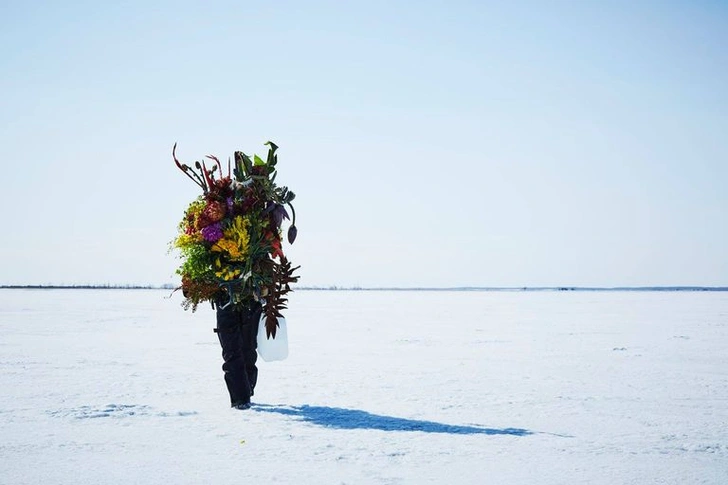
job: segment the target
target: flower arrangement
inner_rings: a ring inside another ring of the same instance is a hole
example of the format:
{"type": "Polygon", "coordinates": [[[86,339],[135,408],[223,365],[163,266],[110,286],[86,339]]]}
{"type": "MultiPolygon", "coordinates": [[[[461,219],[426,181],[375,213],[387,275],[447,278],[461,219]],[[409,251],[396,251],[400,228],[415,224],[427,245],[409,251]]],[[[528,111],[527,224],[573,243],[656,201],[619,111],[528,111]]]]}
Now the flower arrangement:
{"type": "Polygon", "coordinates": [[[203,193],[190,203],[178,228],[178,234],[171,246],[179,251],[183,262],[176,272],[181,276],[181,289],[184,296],[183,307],[195,311],[201,302],[210,301],[224,308],[230,305],[248,305],[256,301],[262,302],[267,336],[275,337],[279,317],[287,304],[286,294],[291,290],[290,285],[299,279],[292,273],[300,267],[292,268],[282,249],[282,222],[290,218],[285,206],[290,207],[293,219],[287,233],[288,242],[292,244],[296,238],[295,211],[291,203],[295,197],[294,192],[275,184],[278,146],[268,141],[269,150],[265,161],[255,154],[253,159],[238,150],[234,154],[234,169],[228,159],[227,174],[223,174],[222,164],[215,156],[207,155],[213,166],[208,170],[205,161],[195,163],[194,168],[179,162],[176,156],[176,143],[171,153],[178,168],[202,189],[203,193]]]}

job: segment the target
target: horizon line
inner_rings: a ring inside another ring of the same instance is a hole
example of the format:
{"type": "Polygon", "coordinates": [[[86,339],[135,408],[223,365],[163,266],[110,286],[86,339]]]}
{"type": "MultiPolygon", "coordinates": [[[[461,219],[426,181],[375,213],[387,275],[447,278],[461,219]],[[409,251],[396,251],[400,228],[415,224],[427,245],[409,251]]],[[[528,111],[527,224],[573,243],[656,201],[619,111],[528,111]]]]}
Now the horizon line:
{"type": "MultiPolygon", "coordinates": [[[[673,285],[639,286],[510,286],[503,287],[493,286],[457,286],[439,287],[417,286],[371,287],[331,285],[327,286],[309,286],[293,287],[291,291],[481,291],[485,292],[508,291],[728,291],[728,286],[673,285]]],[[[152,285],[128,284],[29,284],[27,285],[0,285],[0,289],[132,289],[175,290],[179,288],[172,284],[152,285]]]]}

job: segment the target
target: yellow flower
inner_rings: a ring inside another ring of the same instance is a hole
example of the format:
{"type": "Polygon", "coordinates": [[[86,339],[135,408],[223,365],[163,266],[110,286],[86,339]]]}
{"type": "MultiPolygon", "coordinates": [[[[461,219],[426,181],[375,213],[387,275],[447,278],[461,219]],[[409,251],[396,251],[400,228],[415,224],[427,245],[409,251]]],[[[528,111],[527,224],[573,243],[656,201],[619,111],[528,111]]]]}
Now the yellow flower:
{"type": "Polygon", "coordinates": [[[247,255],[249,247],[250,237],[248,231],[250,223],[247,219],[241,216],[236,216],[232,221],[231,225],[223,231],[224,237],[216,242],[211,248],[212,251],[226,253],[231,261],[243,261],[247,255]]]}
{"type": "Polygon", "coordinates": [[[192,235],[188,234],[180,234],[174,242],[174,246],[180,249],[184,249],[194,245],[200,242],[202,238],[201,239],[201,234],[197,233],[192,235]]]}
{"type": "Polygon", "coordinates": [[[202,196],[200,196],[191,203],[188,207],[182,220],[179,224],[178,228],[180,232],[185,233],[187,228],[194,228],[196,224],[197,219],[204,209],[206,205],[206,203],[202,196]]]}
{"type": "Polygon", "coordinates": [[[227,281],[231,280],[240,275],[241,271],[240,269],[236,269],[232,270],[229,268],[224,268],[219,271],[215,272],[216,276],[223,279],[223,280],[227,281]]]}
{"type": "Polygon", "coordinates": [[[249,242],[249,238],[248,227],[250,226],[250,222],[245,218],[241,216],[236,216],[233,220],[231,226],[224,231],[226,237],[237,241],[243,251],[247,250],[247,246],[249,242]]]}
{"type": "Polygon", "coordinates": [[[242,254],[236,242],[229,239],[223,238],[215,243],[210,249],[215,252],[227,253],[231,260],[242,260],[242,254]]]}

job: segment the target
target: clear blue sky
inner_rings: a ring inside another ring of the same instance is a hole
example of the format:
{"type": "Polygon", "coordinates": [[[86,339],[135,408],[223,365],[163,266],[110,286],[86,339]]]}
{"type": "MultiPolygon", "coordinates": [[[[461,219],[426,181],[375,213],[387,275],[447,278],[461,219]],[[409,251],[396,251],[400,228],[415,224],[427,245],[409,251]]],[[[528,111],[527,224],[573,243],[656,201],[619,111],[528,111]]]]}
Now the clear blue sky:
{"type": "Polygon", "coordinates": [[[171,146],[178,141],[178,155],[189,163],[210,153],[227,158],[236,150],[262,153],[267,139],[280,145],[278,181],[296,191],[299,239],[287,252],[302,269],[301,284],[351,286],[728,285],[728,5],[724,2],[444,2],[27,2],[13,1],[0,5],[0,139],[4,230],[0,243],[0,284],[55,283],[174,283],[177,260],[166,251],[185,206],[199,191],[172,163],[171,146]]]}

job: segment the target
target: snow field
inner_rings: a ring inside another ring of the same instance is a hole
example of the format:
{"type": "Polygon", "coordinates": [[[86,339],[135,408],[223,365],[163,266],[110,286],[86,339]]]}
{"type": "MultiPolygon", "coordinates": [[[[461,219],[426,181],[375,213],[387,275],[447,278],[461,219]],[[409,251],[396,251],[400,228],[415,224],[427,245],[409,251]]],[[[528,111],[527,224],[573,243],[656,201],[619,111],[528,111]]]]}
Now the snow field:
{"type": "Polygon", "coordinates": [[[260,363],[260,379],[251,411],[230,410],[222,376],[220,350],[213,330],[214,314],[207,306],[190,315],[179,307],[180,298],[155,290],[4,290],[0,292],[0,435],[0,484],[190,483],[453,483],[728,484],[728,293],[676,292],[525,292],[299,291],[292,294],[288,313],[290,357],[284,362],[260,363]]]}

